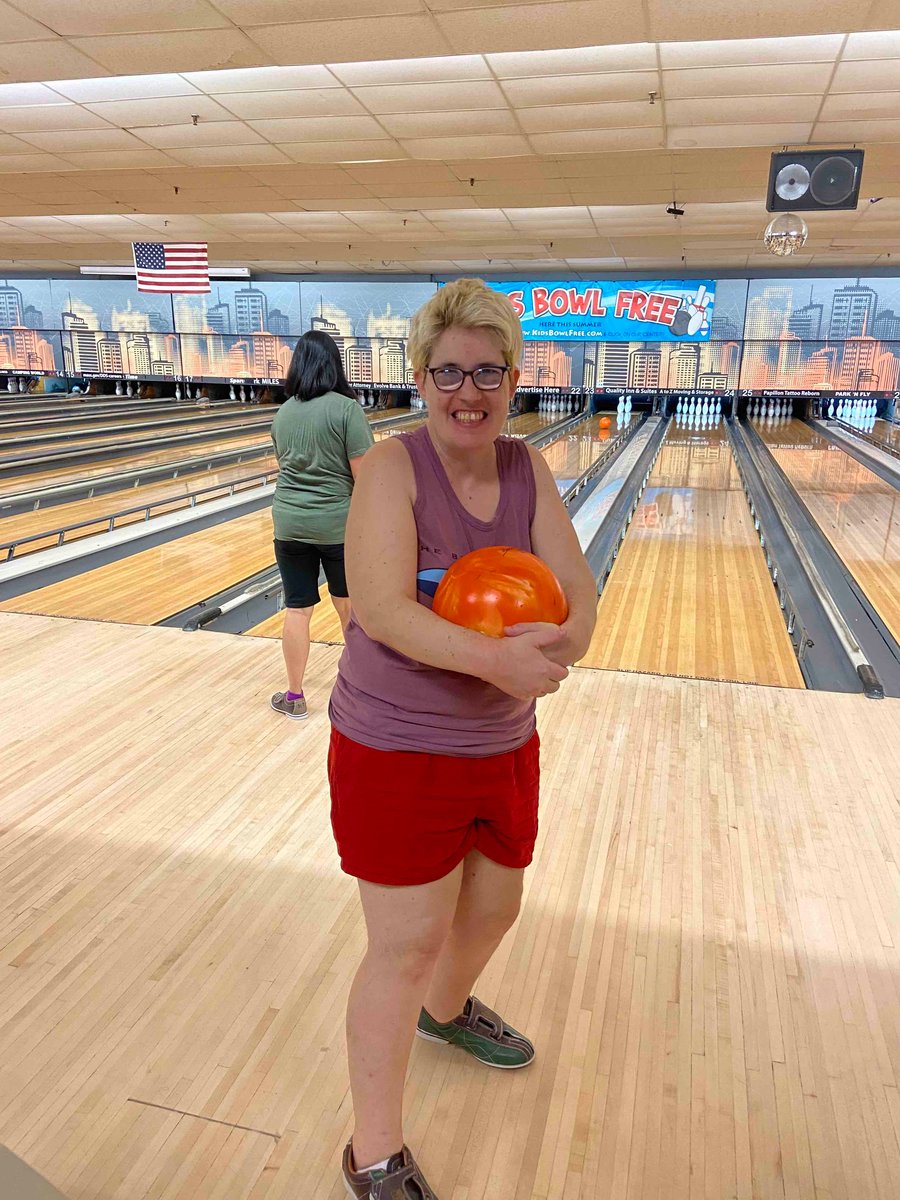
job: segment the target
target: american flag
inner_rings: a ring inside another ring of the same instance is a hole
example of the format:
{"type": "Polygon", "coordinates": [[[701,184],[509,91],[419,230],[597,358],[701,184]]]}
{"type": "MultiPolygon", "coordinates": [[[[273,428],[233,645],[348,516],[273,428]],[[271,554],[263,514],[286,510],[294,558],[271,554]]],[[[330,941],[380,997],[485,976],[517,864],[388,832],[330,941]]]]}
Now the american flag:
{"type": "Polygon", "coordinates": [[[210,284],[207,247],[207,243],[180,243],[166,244],[151,242],[138,242],[132,244],[137,286],[138,291],[157,293],[210,293],[210,284]]]}

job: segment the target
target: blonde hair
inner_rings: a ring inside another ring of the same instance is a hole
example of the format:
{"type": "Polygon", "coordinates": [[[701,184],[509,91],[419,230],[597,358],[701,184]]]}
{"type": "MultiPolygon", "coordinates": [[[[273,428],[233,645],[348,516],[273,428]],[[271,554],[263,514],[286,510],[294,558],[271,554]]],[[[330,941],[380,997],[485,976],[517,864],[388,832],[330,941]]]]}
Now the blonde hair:
{"type": "Polygon", "coordinates": [[[407,356],[414,371],[419,371],[427,367],[436,341],[448,328],[486,329],[494,333],[499,339],[506,365],[512,369],[518,365],[523,349],[523,337],[520,322],[510,301],[504,294],[488,287],[480,278],[461,278],[439,289],[413,316],[407,346],[407,356]]]}

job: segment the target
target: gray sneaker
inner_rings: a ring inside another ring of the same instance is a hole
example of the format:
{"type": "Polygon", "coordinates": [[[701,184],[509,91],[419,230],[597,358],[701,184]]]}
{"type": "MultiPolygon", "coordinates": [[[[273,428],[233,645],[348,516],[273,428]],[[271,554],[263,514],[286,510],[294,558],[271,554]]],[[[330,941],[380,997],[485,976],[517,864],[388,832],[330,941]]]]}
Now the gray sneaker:
{"type": "Polygon", "coordinates": [[[307,703],[304,697],[291,701],[287,699],[285,693],[277,692],[271,696],[271,707],[276,711],[293,719],[302,720],[308,717],[307,703]]]}
{"type": "Polygon", "coordinates": [[[437,1200],[436,1195],[427,1183],[408,1148],[404,1146],[400,1152],[389,1159],[387,1169],[357,1172],[352,1166],[352,1144],[348,1142],[343,1155],[342,1170],[345,1187],[349,1195],[356,1200],[437,1200]]]}

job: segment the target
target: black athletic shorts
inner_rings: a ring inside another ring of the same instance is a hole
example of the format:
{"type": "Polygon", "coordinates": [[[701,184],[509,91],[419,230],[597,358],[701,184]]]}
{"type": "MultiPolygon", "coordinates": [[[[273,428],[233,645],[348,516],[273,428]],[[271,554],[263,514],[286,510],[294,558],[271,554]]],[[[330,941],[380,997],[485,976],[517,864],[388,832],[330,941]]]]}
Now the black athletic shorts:
{"type": "Polygon", "coordinates": [[[344,544],[314,544],[297,541],[285,541],[274,539],[275,555],[283,583],[285,608],[302,608],[313,607],[319,600],[319,580],[320,566],[324,571],[330,594],[339,598],[348,596],[344,565],[344,544]]]}

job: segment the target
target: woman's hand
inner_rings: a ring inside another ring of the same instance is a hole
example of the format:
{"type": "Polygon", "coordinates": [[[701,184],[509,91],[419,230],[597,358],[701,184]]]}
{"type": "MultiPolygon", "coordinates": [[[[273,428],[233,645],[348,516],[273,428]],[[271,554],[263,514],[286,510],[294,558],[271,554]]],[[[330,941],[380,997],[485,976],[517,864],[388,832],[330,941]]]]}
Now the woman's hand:
{"type": "Polygon", "coordinates": [[[481,677],[500,690],[520,700],[534,699],[557,691],[560,683],[568,674],[566,667],[551,657],[564,637],[559,626],[547,623],[536,623],[511,628],[521,630],[513,636],[493,641],[488,669],[481,677]]]}
{"type": "Polygon", "coordinates": [[[573,644],[572,633],[568,621],[559,626],[540,622],[535,623],[523,623],[504,628],[505,635],[510,638],[516,638],[526,634],[551,629],[557,631],[558,635],[555,641],[548,642],[541,650],[551,662],[563,667],[571,666],[576,660],[578,653],[573,644]]]}

